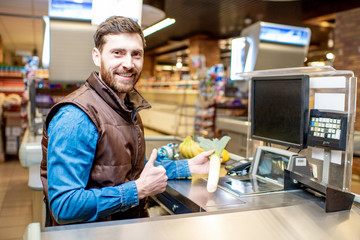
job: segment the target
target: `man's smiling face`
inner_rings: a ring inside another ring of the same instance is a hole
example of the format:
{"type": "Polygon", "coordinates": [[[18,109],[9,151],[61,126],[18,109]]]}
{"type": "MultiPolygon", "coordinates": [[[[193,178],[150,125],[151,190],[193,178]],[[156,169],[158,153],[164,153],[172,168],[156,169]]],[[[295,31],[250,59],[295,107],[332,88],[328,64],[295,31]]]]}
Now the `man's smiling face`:
{"type": "Polygon", "coordinates": [[[93,52],[94,62],[100,69],[100,77],[106,84],[120,95],[125,96],[125,94],[132,90],[134,86],[140,77],[143,65],[144,53],[142,38],[137,33],[122,33],[120,34],[112,34],[105,36],[105,43],[101,53],[95,48],[93,52]]]}

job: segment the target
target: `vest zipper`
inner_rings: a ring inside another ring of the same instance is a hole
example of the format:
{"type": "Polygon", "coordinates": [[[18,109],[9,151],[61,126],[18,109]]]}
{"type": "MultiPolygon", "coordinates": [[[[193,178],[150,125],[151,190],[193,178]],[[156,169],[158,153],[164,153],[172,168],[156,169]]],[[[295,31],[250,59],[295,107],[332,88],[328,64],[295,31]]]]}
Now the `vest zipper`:
{"type": "Polygon", "coordinates": [[[134,132],[134,136],[136,141],[136,151],[134,165],[133,163],[131,174],[132,172],[132,178],[134,181],[133,171],[136,166],[138,158],[138,151],[139,147],[138,136],[135,125],[135,122],[136,110],[133,110],[132,113],[131,119],[132,127],[134,132]]]}

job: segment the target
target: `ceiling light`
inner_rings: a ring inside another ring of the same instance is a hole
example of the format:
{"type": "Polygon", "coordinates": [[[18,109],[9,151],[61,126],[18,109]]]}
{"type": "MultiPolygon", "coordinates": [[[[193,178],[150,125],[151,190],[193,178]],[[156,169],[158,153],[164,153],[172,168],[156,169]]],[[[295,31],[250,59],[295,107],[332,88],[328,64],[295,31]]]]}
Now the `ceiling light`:
{"type": "Polygon", "coordinates": [[[319,25],[322,27],[330,27],[331,25],[329,22],[325,21],[321,21],[319,25]]]}
{"type": "Polygon", "coordinates": [[[313,61],[315,62],[310,62],[309,65],[313,67],[319,67],[327,65],[324,63],[326,62],[320,61],[313,61]]]}
{"type": "Polygon", "coordinates": [[[326,54],[326,58],[330,60],[334,59],[334,54],[330,52],[326,54]]]}
{"type": "Polygon", "coordinates": [[[149,35],[166,27],[175,23],[175,19],[169,18],[167,18],[153,25],[148,28],[146,28],[143,32],[145,37],[149,35]]]}
{"type": "Polygon", "coordinates": [[[180,69],[180,67],[181,69],[183,65],[182,62],[177,62],[176,65],[176,67],[180,69]]]}
{"type": "Polygon", "coordinates": [[[182,60],[181,56],[180,58],[179,56],[177,59],[176,67],[179,69],[183,67],[182,60]]]}

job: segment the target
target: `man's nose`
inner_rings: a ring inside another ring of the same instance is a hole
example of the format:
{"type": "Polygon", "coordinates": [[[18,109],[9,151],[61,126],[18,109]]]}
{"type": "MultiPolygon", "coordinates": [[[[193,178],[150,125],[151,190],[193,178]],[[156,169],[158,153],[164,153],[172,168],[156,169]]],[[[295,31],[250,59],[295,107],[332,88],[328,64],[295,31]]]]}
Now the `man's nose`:
{"type": "Polygon", "coordinates": [[[130,69],[133,68],[133,60],[131,55],[129,54],[127,54],[123,59],[123,64],[122,64],[124,68],[130,69]]]}

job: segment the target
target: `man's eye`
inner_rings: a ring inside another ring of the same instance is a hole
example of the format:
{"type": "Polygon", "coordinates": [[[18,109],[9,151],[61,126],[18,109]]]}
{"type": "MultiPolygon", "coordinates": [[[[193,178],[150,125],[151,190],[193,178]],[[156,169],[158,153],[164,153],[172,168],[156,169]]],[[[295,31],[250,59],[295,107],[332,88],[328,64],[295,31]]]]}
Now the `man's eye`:
{"type": "Polygon", "coordinates": [[[116,50],[118,51],[113,51],[113,54],[116,55],[123,55],[126,53],[124,51],[116,50]]]}

